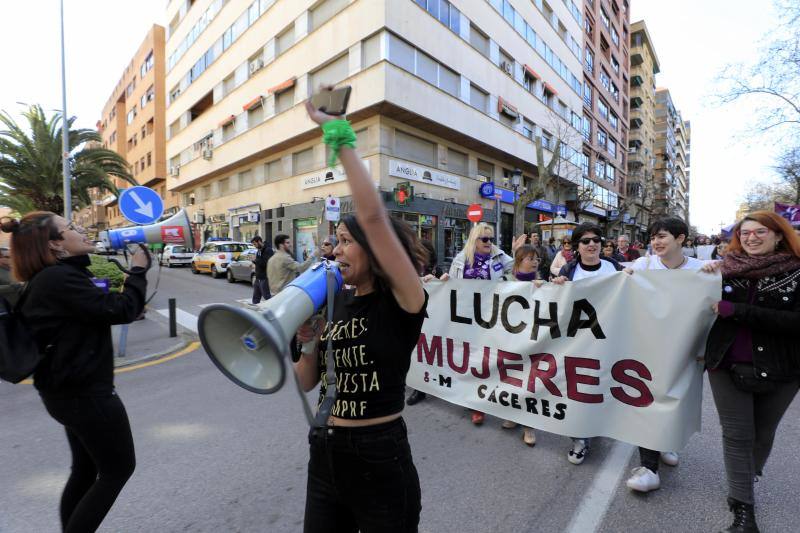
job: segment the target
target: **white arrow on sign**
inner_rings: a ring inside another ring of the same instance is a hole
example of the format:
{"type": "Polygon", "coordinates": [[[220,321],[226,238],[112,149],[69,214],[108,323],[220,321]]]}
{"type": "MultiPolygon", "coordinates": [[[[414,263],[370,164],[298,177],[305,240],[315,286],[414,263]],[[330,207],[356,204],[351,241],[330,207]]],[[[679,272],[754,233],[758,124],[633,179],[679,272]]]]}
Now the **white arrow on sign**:
{"type": "Polygon", "coordinates": [[[137,194],[133,190],[129,194],[139,207],[135,211],[149,218],[153,218],[153,214],[154,215],[152,202],[148,202],[145,204],[137,194]]]}

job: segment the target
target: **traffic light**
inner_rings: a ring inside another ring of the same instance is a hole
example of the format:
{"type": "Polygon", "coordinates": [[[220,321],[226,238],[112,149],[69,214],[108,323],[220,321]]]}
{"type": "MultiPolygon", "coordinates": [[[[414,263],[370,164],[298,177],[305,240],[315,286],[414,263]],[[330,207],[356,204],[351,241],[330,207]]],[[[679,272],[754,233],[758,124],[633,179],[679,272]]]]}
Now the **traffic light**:
{"type": "Polygon", "coordinates": [[[398,206],[402,207],[406,207],[409,203],[414,197],[414,189],[409,182],[399,182],[394,190],[393,188],[394,200],[398,206]]]}

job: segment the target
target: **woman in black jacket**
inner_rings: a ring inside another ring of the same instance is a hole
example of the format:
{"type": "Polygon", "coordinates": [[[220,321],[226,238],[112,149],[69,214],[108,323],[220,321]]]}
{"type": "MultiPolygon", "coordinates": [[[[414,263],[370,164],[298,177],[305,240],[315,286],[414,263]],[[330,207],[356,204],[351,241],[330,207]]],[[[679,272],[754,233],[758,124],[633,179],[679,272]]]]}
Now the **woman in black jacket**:
{"type": "Polygon", "coordinates": [[[708,271],[721,267],[723,282],[722,300],[712,307],[718,316],[708,337],[705,359],[709,379],[722,428],[724,457],[729,487],[728,504],[734,515],[733,523],[726,532],[757,532],[754,509],[753,485],[755,476],[760,476],[770,453],[778,424],[798,391],[800,372],[800,344],[797,340],[797,333],[800,329],[800,240],[786,220],[772,212],[759,211],[746,216],[735,228],[731,242],[723,261],[703,268],[708,271]]]}
{"type": "Polygon", "coordinates": [[[64,427],[72,454],[72,470],[61,498],[60,513],[63,530],[67,533],[96,531],[134,470],[135,456],[131,431],[125,408],[114,390],[111,325],[130,323],[143,311],[145,301],[147,253],[139,249],[132,257],[132,274],[127,278],[122,293],[107,293],[95,286],[88,268],[94,247],[83,229],[52,213],[39,211],[27,214],[20,220],[5,218],[0,225],[3,231],[11,234],[13,269],[16,278],[27,283],[20,310],[44,357],[34,374],[34,383],[49,414],[64,427]]]}

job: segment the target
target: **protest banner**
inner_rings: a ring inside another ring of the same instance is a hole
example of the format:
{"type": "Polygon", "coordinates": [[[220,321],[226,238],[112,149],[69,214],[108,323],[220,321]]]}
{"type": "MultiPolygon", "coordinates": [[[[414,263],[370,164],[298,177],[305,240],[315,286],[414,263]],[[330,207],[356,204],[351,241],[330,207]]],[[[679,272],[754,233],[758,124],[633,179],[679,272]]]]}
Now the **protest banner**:
{"type": "Polygon", "coordinates": [[[680,450],[700,427],[702,392],[702,361],[706,338],[715,317],[710,307],[721,298],[721,277],[692,271],[642,271],[631,275],[623,273],[558,285],[549,282],[537,289],[532,282],[497,282],[470,280],[433,281],[425,285],[430,296],[425,320],[407,378],[408,386],[463,406],[549,432],[576,437],[604,436],[658,450],[680,450]]]}

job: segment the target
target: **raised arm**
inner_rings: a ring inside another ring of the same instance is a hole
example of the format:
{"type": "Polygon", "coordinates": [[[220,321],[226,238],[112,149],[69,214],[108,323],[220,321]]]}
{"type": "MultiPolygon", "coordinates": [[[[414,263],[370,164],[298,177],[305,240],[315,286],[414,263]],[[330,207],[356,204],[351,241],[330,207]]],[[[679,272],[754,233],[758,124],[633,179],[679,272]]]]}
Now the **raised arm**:
{"type": "MultiPolygon", "coordinates": [[[[367,236],[368,241],[382,270],[386,273],[396,300],[402,309],[410,313],[418,313],[422,308],[426,300],[418,272],[391,226],[388,214],[379,196],[371,176],[353,148],[342,146],[339,153],[340,160],[345,170],[353,199],[356,218],[367,236]]],[[[320,125],[335,119],[313,108],[309,100],[305,104],[310,117],[320,125]]]]}

